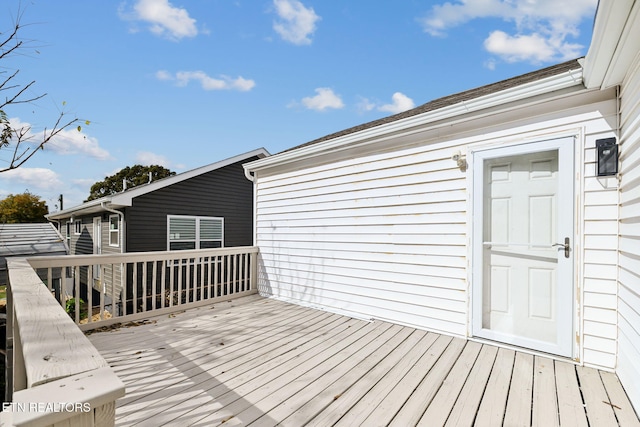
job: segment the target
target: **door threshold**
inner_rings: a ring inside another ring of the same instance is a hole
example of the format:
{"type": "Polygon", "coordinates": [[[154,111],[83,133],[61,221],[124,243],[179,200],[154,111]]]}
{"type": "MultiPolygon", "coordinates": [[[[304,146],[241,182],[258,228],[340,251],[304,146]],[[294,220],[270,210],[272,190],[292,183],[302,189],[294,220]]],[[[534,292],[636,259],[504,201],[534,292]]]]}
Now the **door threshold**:
{"type": "Polygon", "coordinates": [[[470,341],[477,342],[483,344],[491,345],[496,347],[508,349],[535,356],[539,356],[559,361],[571,363],[575,365],[582,366],[582,362],[577,358],[567,357],[528,348],[493,340],[490,339],[472,336],[466,338],[470,341]]]}

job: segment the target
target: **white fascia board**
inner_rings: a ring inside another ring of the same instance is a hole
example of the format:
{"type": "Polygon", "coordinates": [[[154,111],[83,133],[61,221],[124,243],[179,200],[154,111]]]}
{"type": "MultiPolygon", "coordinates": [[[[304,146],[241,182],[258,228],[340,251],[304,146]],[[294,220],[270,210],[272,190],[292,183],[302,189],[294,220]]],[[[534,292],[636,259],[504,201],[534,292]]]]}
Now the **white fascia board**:
{"type": "Polygon", "coordinates": [[[77,206],[45,215],[48,220],[57,220],[67,218],[76,215],[81,215],[85,214],[94,213],[101,210],[102,203],[110,203],[111,196],[107,196],[102,198],[93,200],[77,206]]]}
{"type": "Polygon", "coordinates": [[[591,45],[585,58],[584,69],[585,87],[590,88],[607,88],[620,84],[629,65],[637,53],[640,44],[638,14],[639,7],[637,0],[600,0],[595,19],[591,45]]]}
{"type": "Polygon", "coordinates": [[[626,76],[631,65],[640,51],[640,1],[635,1],[631,10],[628,14],[626,21],[623,24],[623,30],[619,42],[615,51],[603,83],[603,88],[613,87],[621,84],[626,76]]]}
{"type": "Polygon", "coordinates": [[[544,94],[576,86],[582,84],[582,68],[578,68],[567,72],[473,99],[392,122],[384,124],[290,151],[285,152],[245,164],[244,167],[247,172],[253,172],[294,162],[328,152],[338,150],[346,146],[364,145],[369,141],[391,134],[431,124],[440,121],[455,118],[462,115],[498,106],[544,94]]]}

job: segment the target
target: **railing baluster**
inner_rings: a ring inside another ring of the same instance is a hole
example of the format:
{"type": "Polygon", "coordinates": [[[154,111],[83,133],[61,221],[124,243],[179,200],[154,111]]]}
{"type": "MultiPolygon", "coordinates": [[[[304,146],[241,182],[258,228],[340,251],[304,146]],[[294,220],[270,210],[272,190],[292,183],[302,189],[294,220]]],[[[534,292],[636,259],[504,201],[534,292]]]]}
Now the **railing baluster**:
{"type": "MultiPolygon", "coordinates": [[[[91,289],[88,289],[87,294],[87,304],[89,313],[92,313],[93,307],[92,293],[91,289]]],[[[93,270],[92,272],[93,266],[89,266],[88,271],[88,277],[93,277],[93,270]]],[[[89,314],[87,322],[91,324],[92,318],[91,314],[90,316],[89,314]]]]}
{"type": "Polygon", "coordinates": [[[204,290],[205,268],[205,262],[204,257],[200,257],[199,259],[198,257],[198,262],[200,269],[199,290],[199,298],[196,300],[204,300],[204,290]]]}
{"type": "Polygon", "coordinates": [[[175,260],[172,259],[170,263],[170,267],[169,274],[170,272],[169,287],[169,307],[173,307],[173,302],[174,282],[174,276],[175,260]]]}
{"type": "Polygon", "coordinates": [[[165,284],[166,276],[167,262],[166,260],[162,260],[161,262],[160,260],[161,272],[161,277],[160,298],[160,304],[161,308],[165,308],[165,301],[166,297],[165,292],[165,284]]]}
{"type": "MultiPolygon", "coordinates": [[[[116,306],[117,302],[116,295],[116,285],[115,287],[117,271],[116,265],[112,263],[111,266],[111,311],[110,313],[112,318],[117,316],[116,315],[116,306]]],[[[103,319],[101,318],[101,320],[105,320],[103,319]]]]}
{"type": "Polygon", "coordinates": [[[142,279],[141,277],[142,285],[142,312],[146,312],[147,310],[147,277],[148,279],[147,272],[147,265],[148,263],[146,261],[142,263],[142,279]]]}
{"type": "Polygon", "coordinates": [[[138,262],[133,262],[132,265],[133,269],[132,274],[132,291],[133,305],[132,310],[133,314],[137,314],[137,270],[138,262]]]}
{"type": "Polygon", "coordinates": [[[105,299],[106,289],[104,269],[104,263],[99,266],[98,278],[100,285],[99,289],[100,297],[100,308],[99,306],[100,319],[104,319],[105,299]]]}
{"type": "Polygon", "coordinates": [[[236,254],[232,256],[232,265],[233,263],[232,270],[232,293],[235,293],[239,291],[237,281],[238,255],[236,254]]]}
{"type": "Polygon", "coordinates": [[[218,267],[219,256],[217,255],[215,256],[214,257],[214,261],[213,268],[214,266],[213,277],[213,296],[214,298],[219,296],[218,287],[218,277],[219,265],[218,267]]]}
{"type": "Polygon", "coordinates": [[[225,258],[227,258],[227,279],[226,281],[227,291],[225,295],[231,295],[233,292],[232,284],[231,283],[231,267],[232,269],[231,262],[231,255],[225,255],[225,258]]]}
{"type": "Polygon", "coordinates": [[[156,295],[157,287],[157,261],[153,261],[152,267],[152,271],[151,296],[152,297],[151,304],[152,310],[156,310],[156,303],[157,293],[156,295]]]}
{"type": "Polygon", "coordinates": [[[50,292],[54,290],[53,287],[53,276],[52,272],[53,268],[51,267],[50,266],[47,270],[47,285],[50,292]]]}
{"type": "MultiPolygon", "coordinates": [[[[74,299],[74,303],[75,321],[78,325],[80,318],[80,282],[81,278],[80,273],[80,266],[76,266],[76,275],[74,283],[74,293],[75,291],[74,299]]],[[[91,273],[91,266],[88,266],[87,270],[87,274],[91,273]]]]}
{"type": "Polygon", "coordinates": [[[243,287],[243,291],[248,291],[249,289],[249,276],[250,272],[249,267],[249,255],[247,254],[243,254],[245,270],[244,275],[243,287]]]}
{"type": "Polygon", "coordinates": [[[203,296],[206,300],[210,298],[211,284],[212,262],[212,258],[213,257],[209,256],[205,264],[202,268],[206,267],[205,283],[206,285],[204,291],[205,292],[203,296]]]}
{"type": "Polygon", "coordinates": [[[122,298],[122,315],[125,316],[127,315],[127,292],[128,284],[127,286],[128,268],[128,263],[124,263],[120,265],[122,266],[120,286],[121,286],[122,298]]]}
{"type": "Polygon", "coordinates": [[[58,298],[60,303],[62,307],[65,307],[65,296],[68,285],[67,268],[70,268],[68,267],[64,267],[63,272],[60,283],[60,289],[58,298]]]}
{"type": "Polygon", "coordinates": [[[178,273],[178,305],[182,305],[182,289],[183,291],[182,283],[182,279],[183,275],[182,272],[183,264],[183,260],[182,257],[179,261],[179,265],[177,273],[178,273]]]}
{"type": "Polygon", "coordinates": [[[185,271],[185,303],[189,303],[191,299],[190,295],[192,282],[191,277],[192,277],[191,270],[192,265],[191,258],[188,258],[184,261],[186,262],[185,271]]]}

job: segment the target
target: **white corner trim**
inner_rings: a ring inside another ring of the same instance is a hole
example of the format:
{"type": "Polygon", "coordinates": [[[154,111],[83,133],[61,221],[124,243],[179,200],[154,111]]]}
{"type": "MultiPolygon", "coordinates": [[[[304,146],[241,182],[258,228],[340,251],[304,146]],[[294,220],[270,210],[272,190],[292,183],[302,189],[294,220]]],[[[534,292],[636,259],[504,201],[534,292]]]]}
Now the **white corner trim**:
{"type": "Polygon", "coordinates": [[[584,70],[585,87],[590,88],[606,88],[619,84],[622,78],[620,74],[624,72],[625,67],[632,58],[628,58],[628,52],[639,49],[640,41],[637,36],[638,28],[638,10],[640,6],[635,0],[617,0],[613,1],[600,1],[597,9],[591,45],[585,59],[584,70]]]}

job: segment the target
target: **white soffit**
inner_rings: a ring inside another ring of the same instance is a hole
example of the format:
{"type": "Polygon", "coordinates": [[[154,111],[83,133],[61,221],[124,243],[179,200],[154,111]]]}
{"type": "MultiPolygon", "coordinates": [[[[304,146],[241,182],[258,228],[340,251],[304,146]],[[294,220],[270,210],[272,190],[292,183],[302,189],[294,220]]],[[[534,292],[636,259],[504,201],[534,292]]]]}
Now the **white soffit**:
{"type": "Polygon", "coordinates": [[[584,69],[585,84],[587,88],[607,88],[619,85],[622,81],[630,65],[640,49],[640,6],[637,0],[600,0],[595,21],[592,42],[585,60],[584,69]]]}

